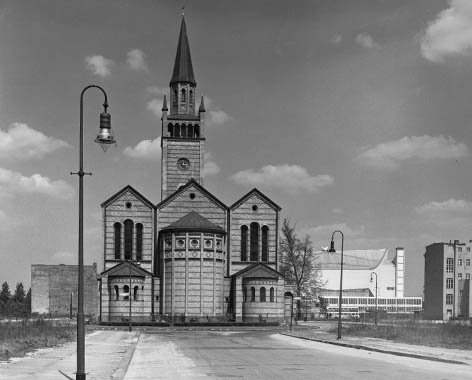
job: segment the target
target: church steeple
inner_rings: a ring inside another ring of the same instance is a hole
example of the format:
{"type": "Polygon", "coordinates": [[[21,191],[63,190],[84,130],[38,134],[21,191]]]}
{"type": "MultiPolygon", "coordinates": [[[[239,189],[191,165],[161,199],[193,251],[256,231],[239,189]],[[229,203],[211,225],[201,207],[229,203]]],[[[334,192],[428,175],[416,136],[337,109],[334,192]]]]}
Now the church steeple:
{"type": "Polygon", "coordinates": [[[195,91],[196,85],[187,34],[184,16],[182,16],[182,19],[179,38],[172,76],[170,83],[170,101],[171,105],[170,110],[170,115],[180,114],[181,115],[195,115],[195,91]]]}
{"type": "Polygon", "coordinates": [[[191,84],[196,88],[196,82],[194,78],[194,75],[191,57],[186,28],[185,20],[183,15],[182,19],[180,32],[178,45],[175,59],[173,73],[172,78],[170,82],[170,86],[177,83],[187,83],[191,84]]]}

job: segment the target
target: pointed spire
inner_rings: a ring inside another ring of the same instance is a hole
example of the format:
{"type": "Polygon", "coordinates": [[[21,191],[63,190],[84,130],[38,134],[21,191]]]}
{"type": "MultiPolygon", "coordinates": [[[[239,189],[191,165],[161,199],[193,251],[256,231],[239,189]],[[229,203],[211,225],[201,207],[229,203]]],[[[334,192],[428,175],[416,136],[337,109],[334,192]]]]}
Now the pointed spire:
{"type": "Polygon", "coordinates": [[[196,82],[195,82],[192,63],[189,45],[187,36],[185,20],[183,15],[182,20],[181,27],[176,55],[175,60],[172,78],[170,84],[182,82],[192,84],[196,87],[196,82]]]}
{"type": "Polygon", "coordinates": [[[205,112],[204,99],[203,95],[202,94],[200,106],[199,108],[199,112],[205,112]]]}
{"type": "Polygon", "coordinates": [[[168,111],[167,104],[166,95],[164,94],[163,104],[162,109],[162,111],[168,111]]]}

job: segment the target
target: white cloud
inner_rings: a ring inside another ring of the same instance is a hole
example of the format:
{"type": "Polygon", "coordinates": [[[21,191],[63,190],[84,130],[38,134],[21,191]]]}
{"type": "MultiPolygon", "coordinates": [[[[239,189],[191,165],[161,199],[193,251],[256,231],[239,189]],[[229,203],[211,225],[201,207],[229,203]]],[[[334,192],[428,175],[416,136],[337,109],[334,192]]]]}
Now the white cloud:
{"type": "Polygon", "coordinates": [[[157,95],[163,98],[167,93],[168,89],[164,87],[156,86],[151,86],[147,87],[146,91],[151,94],[157,95]]]}
{"type": "Polygon", "coordinates": [[[160,160],[161,156],[161,138],[159,137],[154,140],[144,140],[140,142],[134,147],[126,147],[123,152],[126,155],[133,158],[143,160],[151,160],[156,161],[160,160]]]}
{"type": "Polygon", "coordinates": [[[313,241],[326,241],[326,244],[328,244],[331,238],[332,233],[337,230],[342,231],[345,237],[349,237],[350,239],[357,238],[361,237],[365,235],[365,227],[361,226],[356,228],[351,227],[345,223],[338,223],[336,224],[324,225],[312,227],[304,228],[299,229],[303,235],[308,235],[312,237],[313,241]]]}
{"type": "Polygon", "coordinates": [[[379,46],[374,40],[372,36],[370,34],[366,33],[359,33],[355,38],[355,42],[359,45],[367,49],[371,49],[379,46]]]}
{"type": "Polygon", "coordinates": [[[203,175],[206,176],[215,175],[219,173],[220,169],[216,162],[212,160],[212,155],[210,152],[206,152],[204,158],[204,164],[203,175]]]}
{"type": "Polygon", "coordinates": [[[397,169],[400,163],[406,160],[415,159],[426,161],[436,159],[456,159],[469,156],[469,152],[467,146],[463,143],[456,142],[452,137],[439,136],[435,137],[426,135],[424,136],[407,136],[397,140],[379,144],[372,148],[364,150],[358,157],[359,161],[375,167],[389,169],[397,169]]]}
{"type": "Polygon", "coordinates": [[[234,181],[241,184],[256,186],[263,186],[267,188],[277,188],[292,194],[297,194],[303,192],[316,192],[324,187],[334,183],[333,177],[326,175],[311,176],[304,167],[296,165],[283,164],[278,166],[270,165],[264,166],[258,171],[251,169],[238,172],[230,177],[234,181]]]}
{"type": "Polygon", "coordinates": [[[205,96],[204,99],[206,111],[206,125],[211,126],[215,126],[222,125],[232,120],[232,117],[230,116],[223,110],[217,105],[215,103],[211,98],[205,96]]]}
{"type": "Polygon", "coordinates": [[[447,214],[472,214],[472,202],[464,200],[457,200],[452,198],[442,202],[433,201],[422,205],[415,208],[415,211],[419,214],[424,216],[437,217],[443,216],[447,214]]]}
{"type": "Polygon", "coordinates": [[[127,63],[132,70],[137,71],[146,71],[148,70],[148,66],[146,62],[146,55],[142,50],[138,49],[131,49],[127,54],[127,63]]]}
{"type": "Polygon", "coordinates": [[[92,71],[93,74],[101,77],[105,77],[111,74],[110,68],[114,63],[113,61],[104,57],[100,55],[96,55],[92,56],[86,56],[85,60],[87,68],[92,71]]]}
{"type": "Polygon", "coordinates": [[[42,133],[31,128],[28,125],[20,123],[14,123],[9,126],[7,131],[0,130],[0,159],[5,160],[18,160],[39,159],[49,153],[61,148],[70,147],[69,144],[61,140],[46,136],[42,133]]]}
{"type": "Polygon", "coordinates": [[[157,118],[161,118],[162,113],[163,99],[164,98],[154,98],[147,103],[147,109],[153,112],[154,114],[157,118]]]}
{"type": "Polygon", "coordinates": [[[11,196],[18,193],[31,194],[40,194],[61,199],[70,199],[74,196],[75,192],[72,186],[63,180],[58,180],[54,181],[39,174],[34,174],[30,177],[24,176],[21,173],[2,168],[0,168],[0,195],[5,196],[11,196]]]}
{"type": "Polygon", "coordinates": [[[468,0],[449,0],[449,8],[440,12],[435,20],[430,23],[426,30],[421,43],[421,51],[423,56],[427,59],[433,62],[442,62],[446,56],[463,55],[472,53],[472,1],[468,0]]]}
{"type": "Polygon", "coordinates": [[[341,43],[343,39],[342,35],[338,34],[336,34],[332,36],[330,40],[331,43],[336,45],[341,43]]]}

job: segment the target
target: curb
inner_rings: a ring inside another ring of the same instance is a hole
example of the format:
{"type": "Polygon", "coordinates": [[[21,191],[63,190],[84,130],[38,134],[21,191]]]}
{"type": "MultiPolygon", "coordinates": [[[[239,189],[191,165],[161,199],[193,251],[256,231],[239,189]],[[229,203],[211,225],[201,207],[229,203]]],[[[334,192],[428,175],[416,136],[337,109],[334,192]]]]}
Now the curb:
{"type": "Polygon", "coordinates": [[[441,362],[445,363],[454,364],[468,365],[469,364],[459,361],[447,359],[444,359],[432,356],[400,352],[398,351],[386,350],[360,345],[321,339],[311,338],[300,336],[292,335],[285,333],[279,333],[282,335],[300,339],[314,341],[322,343],[357,349],[394,355],[399,356],[416,358],[417,359],[427,360],[441,362]]]}

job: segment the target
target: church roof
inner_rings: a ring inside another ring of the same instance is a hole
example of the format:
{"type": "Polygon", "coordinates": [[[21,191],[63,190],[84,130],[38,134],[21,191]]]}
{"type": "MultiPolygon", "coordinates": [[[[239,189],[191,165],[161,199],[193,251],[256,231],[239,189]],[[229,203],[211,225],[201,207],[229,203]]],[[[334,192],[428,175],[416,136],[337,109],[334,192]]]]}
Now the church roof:
{"type": "Polygon", "coordinates": [[[136,265],[132,262],[125,261],[101,273],[101,276],[107,275],[105,276],[126,277],[141,277],[152,276],[152,273],[136,265]]]}
{"type": "MultiPolygon", "coordinates": [[[[374,269],[384,262],[388,252],[386,249],[371,249],[369,250],[354,250],[344,251],[343,256],[343,269],[348,270],[372,270],[374,269]]],[[[341,261],[341,251],[332,252],[322,251],[315,254],[317,264],[321,270],[339,270],[341,261]]]]}
{"type": "Polygon", "coordinates": [[[127,185],[102,203],[101,206],[102,208],[107,206],[118,198],[127,191],[129,191],[132,193],[139,199],[144,203],[151,208],[154,208],[154,206],[152,202],[151,202],[139,192],[130,185],[127,185]]]}
{"type": "Polygon", "coordinates": [[[233,274],[232,277],[235,278],[242,276],[244,278],[267,278],[276,279],[280,277],[283,277],[281,273],[262,263],[255,263],[233,274]]]}
{"type": "Polygon", "coordinates": [[[269,198],[260,191],[255,188],[252,190],[237,201],[231,206],[230,205],[230,209],[234,209],[239,206],[243,203],[249,198],[253,195],[255,194],[260,197],[263,201],[270,205],[273,208],[278,211],[281,211],[281,207],[279,206],[269,198]]]}
{"type": "Polygon", "coordinates": [[[182,82],[192,84],[196,86],[193,69],[189,45],[187,36],[185,20],[183,16],[182,19],[181,28],[180,32],[178,45],[175,60],[172,78],[170,84],[182,82]]]}
{"type": "Polygon", "coordinates": [[[163,228],[162,230],[181,230],[206,231],[210,231],[218,233],[225,233],[225,231],[219,226],[211,222],[196,212],[192,211],[181,218],[168,226],[163,228]]]}

